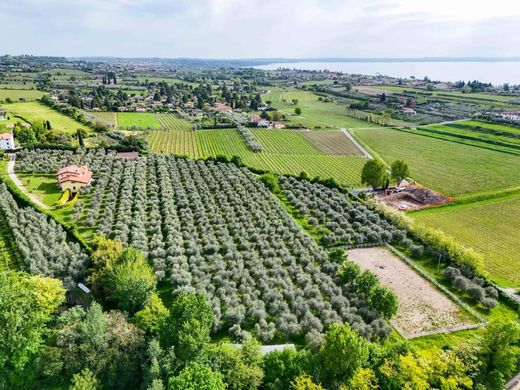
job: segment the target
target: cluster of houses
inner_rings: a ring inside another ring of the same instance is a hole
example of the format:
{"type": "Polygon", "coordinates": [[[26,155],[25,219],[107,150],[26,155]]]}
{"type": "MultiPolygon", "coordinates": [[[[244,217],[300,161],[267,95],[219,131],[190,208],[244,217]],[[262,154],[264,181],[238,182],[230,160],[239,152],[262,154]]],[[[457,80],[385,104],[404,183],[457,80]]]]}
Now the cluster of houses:
{"type": "Polygon", "coordinates": [[[258,115],[252,115],[250,116],[249,117],[249,121],[256,124],[258,126],[256,127],[271,128],[280,129],[285,127],[284,123],[279,121],[270,121],[266,119],[262,118],[258,115]]]}
{"type": "Polygon", "coordinates": [[[517,122],[520,122],[520,112],[503,112],[501,113],[500,114],[501,118],[505,120],[517,122]]]}

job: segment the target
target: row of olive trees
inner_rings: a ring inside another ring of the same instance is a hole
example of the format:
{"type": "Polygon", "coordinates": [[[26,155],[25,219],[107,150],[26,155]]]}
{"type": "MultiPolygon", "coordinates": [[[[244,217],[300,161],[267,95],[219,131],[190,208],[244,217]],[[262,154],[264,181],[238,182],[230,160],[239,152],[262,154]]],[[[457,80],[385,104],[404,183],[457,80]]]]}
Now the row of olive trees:
{"type": "Polygon", "coordinates": [[[71,287],[84,276],[89,260],[88,256],[77,243],[73,243],[67,240],[67,234],[59,224],[30,207],[20,209],[4,184],[0,184],[0,212],[3,216],[14,238],[14,243],[20,252],[23,262],[22,266],[27,271],[33,274],[56,277],[62,280],[67,287],[71,287]]]}

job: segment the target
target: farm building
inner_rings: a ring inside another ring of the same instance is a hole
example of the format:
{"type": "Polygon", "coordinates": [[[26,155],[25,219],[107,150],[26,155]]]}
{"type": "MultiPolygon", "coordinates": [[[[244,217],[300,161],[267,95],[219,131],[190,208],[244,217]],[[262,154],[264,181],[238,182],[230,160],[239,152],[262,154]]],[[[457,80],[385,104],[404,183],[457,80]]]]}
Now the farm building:
{"type": "Polygon", "coordinates": [[[90,185],[92,178],[92,173],[88,170],[87,166],[71,165],[60,169],[57,173],[57,177],[59,186],[61,187],[62,191],[70,190],[71,193],[76,193],[82,188],[86,186],[90,185]]]}
{"type": "Polygon", "coordinates": [[[4,133],[0,134],[0,150],[11,150],[15,149],[15,146],[14,137],[12,133],[4,133]]]}

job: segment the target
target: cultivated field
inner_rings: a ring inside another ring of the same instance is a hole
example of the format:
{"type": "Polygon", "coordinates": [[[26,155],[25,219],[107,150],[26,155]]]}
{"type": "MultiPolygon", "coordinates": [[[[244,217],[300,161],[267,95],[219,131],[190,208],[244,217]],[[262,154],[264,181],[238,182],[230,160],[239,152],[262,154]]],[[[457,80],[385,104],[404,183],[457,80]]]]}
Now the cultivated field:
{"type": "Polygon", "coordinates": [[[156,130],[147,132],[146,137],[150,144],[150,151],[155,153],[166,154],[184,155],[194,158],[200,158],[199,147],[193,130],[176,129],[178,130],[169,129],[171,130],[156,130]]]}
{"type": "Polygon", "coordinates": [[[449,332],[466,325],[476,324],[463,309],[439,291],[428,281],[418,274],[386,248],[366,248],[350,250],[347,256],[350,260],[360,265],[362,269],[367,269],[377,275],[381,283],[391,289],[397,296],[399,304],[398,310],[391,322],[406,338],[417,337],[429,333],[449,332]]]}
{"type": "Polygon", "coordinates": [[[301,135],[309,141],[313,145],[322,152],[329,155],[345,155],[362,156],[362,154],[356,146],[342,133],[338,131],[302,131],[301,135]]]}
{"type": "MultiPolygon", "coordinates": [[[[228,130],[214,130],[196,131],[196,137],[201,157],[224,155],[230,157],[236,155],[242,158],[243,162],[247,165],[254,168],[271,171],[276,173],[298,175],[303,171],[307,172],[311,177],[319,176],[323,178],[334,178],[340,183],[353,187],[360,185],[360,172],[366,159],[353,156],[331,156],[323,154],[313,148],[304,140],[298,139],[293,145],[283,140],[280,146],[275,145],[275,141],[280,139],[279,134],[285,134],[287,130],[255,130],[255,136],[261,132],[259,141],[263,146],[268,145],[261,153],[255,153],[250,151],[241,137],[235,129],[228,130]],[[286,153],[279,153],[283,149],[286,153]]],[[[299,133],[291,132],[291,137],[301,137],[299,133]]]]}
{"type": "Polygon", "coordinates": [[[41,120],[47,120],[50,122],[52,129],[61,131],[70,134],[76,133],[77,129],[82,129],[89,130],[88,127],[75,120],[56,111],[42,104],[35,102],[27,102],[25,103],[15,103],[2,105],[3,108],[13,115],[17,115],[22,117],[29,122],[41,120]]]}
{"type": "Polygon", "coordinates": [[[307,91],[289,90],[291,91],[273,90],[262,96],[263,101],[271,100],[273,107],[292,115],[296,106],[292,104],[291,99],[295,98],[299,100],[298,107],[302,108],[302,113],[301,117],[289,117],[290,120],[296,123],[306,124],[308,126],[318,126],[327,127],[325,126],[352,128],[361,128],[365,127],[376,128],[381,127],[364,121],[352,118],[346,115],[346,105],[339,104],[334,102],[325,103],[318,100],[318,96],[307,91]]]}
{"type": "Polygon", "coordinates": [[[516,185],[520,180],[520,156],[468,145],[392,129],[374,130],[363,130],[359,129],[354,131],[358,137],[388,163],[398,159],[403,159],[409,164],[412,177],[422,184],[449,195],[455,196],[463,194],[507,188],[516,185]]]}
{"type": "Polygon", "coordinates": [[[100,112],[91,111],[87,112],[84,113],[87,117],[91,116],[109,124],[112,126],[117,127],[117,113],[113,112],[100,112]]]}
{"type": "Polygon", "coordinates": [[[14,102],[21,100],[30,101],[38,99],[47,93],[41,91],[28,89],[0,89],[0,101],[5,101],[9,98],[14,102]]]}
{"type": "Polygon", "coordinates": [[[263,147],[263,153],[278,154],[294,154],[315,155],[320,154],[320,151],[316,148],[301,135],[302,133],[297,131],[289,130],[259,129],[252,129],[251,131],[257,140],[263,147]]]}
{"type": "Polygon", "coordinates": [[[179,130],[191,130],[191,123],[186,120],[178,118],[175,114],[167,113],[159,113],[155,114],[158,121],[161,127],[166,129],[179,130]]]}
{"type": "Polygon", "coordinates": [[[453,206],[440,209],[425,210],[420,212],[410,214],[415,220],[428,226],[439,228],[464,245],[472,247],[484,255],[486,269],[489,273],[491,278],[502,285],[520,287],[520,196],[511,199],[495,200],[468,205],[453,206]]]}
{"type": "Polygon", "coordinates": [[[124,129],[157,129],[161,127],[161,125],[154,113],[144,113],[125,112],[121,113],[117,113],[117,119],[119,128],[124,129]]]}

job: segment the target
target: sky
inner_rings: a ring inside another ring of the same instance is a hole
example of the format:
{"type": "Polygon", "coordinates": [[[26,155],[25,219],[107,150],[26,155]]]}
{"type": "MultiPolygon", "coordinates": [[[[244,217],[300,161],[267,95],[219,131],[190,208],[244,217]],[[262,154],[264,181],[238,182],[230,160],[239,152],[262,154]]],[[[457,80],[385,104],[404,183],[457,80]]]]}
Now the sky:
{"type": "Polygon", "coordinates": [[[377,57],[465,57],[472,56],[495,57],[520,56],[520,1],[516,0],[218,0],[0,0],[0,52],[7,54],[57,55],[70,57],[85,56],[141,57],[246,58],[377,57]]]}

